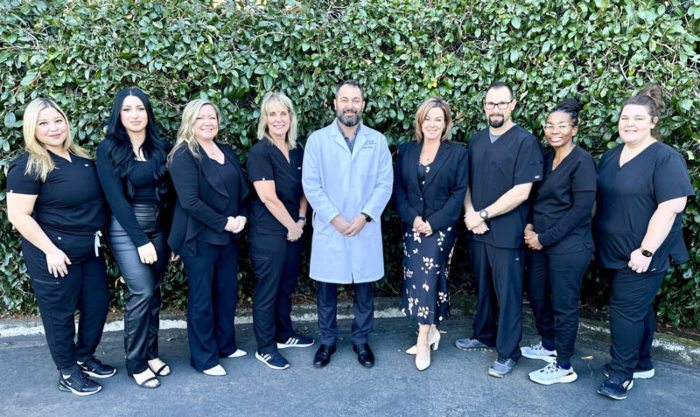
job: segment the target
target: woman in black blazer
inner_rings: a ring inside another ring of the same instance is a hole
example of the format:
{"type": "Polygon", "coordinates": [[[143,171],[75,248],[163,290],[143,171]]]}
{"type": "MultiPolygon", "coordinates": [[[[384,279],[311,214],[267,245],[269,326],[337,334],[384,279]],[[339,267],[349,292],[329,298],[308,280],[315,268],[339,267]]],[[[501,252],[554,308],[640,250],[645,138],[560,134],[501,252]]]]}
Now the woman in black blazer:
{"type": "Polygon", "coordinates": [[[209,100],[197,99],[188,103],[184,110],[176,144],[169,156],[169,169],[178,198],[173,215],[173,222],[168,242],[172,250],[182,258],[189,284],[187,322],[188,336],[191,354],[191,365],[199,371],[212,376],[226,376],[226,371],[219,363],[219,358],[243,356],[247,354],[236,346],[234,322],[237,298],[238,248],[237,240],[247,221],[245,200],[248,194],[248,186],[237,156],[229,145],[214,141],[219,129],[220,111],[209,100]]]}
{"type": "Polygon", "coordinates": [[[459,218],[468,184],[468,164],[466,147],[450,143],[452,120],[449,104],[440,98],[432,97],[422,103],[415,116],[415,141],[400,146],[395,172],[394,191],[397,210],[404,224],[404,289],[401,309],[404,314],[415,319],[420,326],[416,345],[408,349],[407,353],[416,355],[416,367],[421,371],[430,366],[430,346],[434,351],[438,348],[440,337],[436,325],[447,317],[449,307],[447,278],[451,256],[456,236],[455,225],[459,218]]]}

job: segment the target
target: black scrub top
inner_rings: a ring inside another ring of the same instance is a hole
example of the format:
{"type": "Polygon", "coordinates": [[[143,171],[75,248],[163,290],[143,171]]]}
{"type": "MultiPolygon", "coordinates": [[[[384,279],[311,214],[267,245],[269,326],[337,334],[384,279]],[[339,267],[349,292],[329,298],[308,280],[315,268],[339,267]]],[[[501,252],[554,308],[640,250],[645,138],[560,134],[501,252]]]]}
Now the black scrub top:
{"type": "Polygon", "coordinates": [[[7,175],[7,193],[14,193],[30,195],[37,195],[32,215],[45,232],[49,229],[62,233],[76,235],[93,235],[104,227],[106,219],[106,213],[102,193],[96,172],[95,165],[92,160],[71,154],[71,162],[48,151],[56,167],[48,174],[45,183],[33,175],[25,175],[25,169],[29,158],[29,154],[24,154],[12,162],[7,175]]]}
{"type": "MultiPolygon", "coordinates": [[[[680,154],[668,145],[657,142],[650,145],[623,166],[619,167],[619,160],[623,145],[619,145],[604,154],[599,164],[597,180],[598,184],[597,211],[594,223],[596,234],[597,257],[600,267],[614,269],[626,269],[631,252],[639,248],[646,233],[649,221],[660,203],[676,198],[694,195],[685,164],[680,154]]],[[[669,233],[668,237],[656,251],[651,261],[649,272],[664,271],[668,268],[670,250],[678,246],[676,240],[680,238],[679,233],[669,233]]]]}
{"type": "Polygon", "coordinates": [[[533,194],[533,225],[539,240],[545,250],[551,253],[562,253],[593,248],[593,240],[591,232],[592,211],[596,187],[596,172],[595,163],[591,155],[577,145],[560,163],[556,170],[552,170],[553,161],[555,153],[553,149],[548,150],[544,157],[544,180],[536,185],[533,194]]]}
{"type": "MultiPolygon", "coordinates": [[[[272,143],[266,139],[262,139],[252,147],[248,155],[247,166],[250,182],[271,180],[275,182],[275,190],[277,196],[293,219],[298,222],[300,203],[303,192],[301,180],[302,174],[303,149],[300,145],[289,151],[289,162],[282,152],[272,143]]],[[[251,232],[267,234],[287,234],[287,229],[270,212],[260,199],[256,192],[254,192],[250,222],[251,232]]]]}
{"type": "MultiPolygon", "coordinates": [[[[473,207],[478,211],[487,207],[516,185],[541,181],[543,176],[543,159],[542,148],[537,138],[518,125],[515,125],[491,144],[488,127],[476,133],[469,142],[469,164],[470,168],[469,185],[473,207]]],[[[527,201],[511,211],[488,221],[489,232],[481,235],[468,233],[470,239],[502,248],[520,248],[523,244],[522,238],[528,215],[529,205],[527,201]]]]}

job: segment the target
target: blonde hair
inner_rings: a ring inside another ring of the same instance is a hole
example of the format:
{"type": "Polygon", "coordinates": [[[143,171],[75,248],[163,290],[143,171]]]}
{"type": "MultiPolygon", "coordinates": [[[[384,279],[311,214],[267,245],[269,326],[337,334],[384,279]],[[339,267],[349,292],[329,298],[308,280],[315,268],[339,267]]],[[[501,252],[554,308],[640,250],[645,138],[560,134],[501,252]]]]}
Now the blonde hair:
{"type": "Polygon", "coordinates": [[[295,149],[297,144],[296,139],[297,139],[298,119],[292,102],[287,96],[280,92],[268,92],[262,100],[257,132],[258,139],[262,140],[265,139],[272,143],[274,143],[268,132],[268,108],[275,104],[280,104],[288,109],[290,116],[290,125],[286,135],[285,141],[289,149],[295,149]]]}
{"type": "Polygon", "coordinates": [[[429,112],[434,108],[438,108],[442,110],[445,117],[445,127],[440,141],[449,141],[451,137],[452,121],[451,111],[448,103],[440,97],[431,97],[424,101],[417,110],[415,117],[415,131],[414,138],[417,142],[421,142],[423,139],[422,126],[429,112]]]}
{"type": "Polygon", "coordinates": [[[89,158],[89,154],[83,149],[76,144],[73,143],[69,120],[63,111],[53,100],[46,98],[36,98],[29,103],[26,108],[23,117],[23,132],[25,149],[29,156],[27,165],[25,169],[25,175],[32,175],[44,182],[51,171],[55,168],[55,164],[44,144],[38,141],[36,137],[36,130],[40,112],[49,108],[55,109],[62,117],[66,124],[66,138],[63,143],[62,149],[80,157],[89,158]]]}
{"type": "Polygon", "coordinates": [[[192,155],[197,159],[201,159],[199,148],[199,144],[194,133],[194,124],[202,108],[208,105],[214,108],[217,118],[219,124],[221,119],[219,109],[214,103],[206,99],[197,99],[189,101],[183,110],[181,124],[178,130],[176,143],[168,157],[169,163],[176,151],[183,146],[187,146],[192,155]]]}

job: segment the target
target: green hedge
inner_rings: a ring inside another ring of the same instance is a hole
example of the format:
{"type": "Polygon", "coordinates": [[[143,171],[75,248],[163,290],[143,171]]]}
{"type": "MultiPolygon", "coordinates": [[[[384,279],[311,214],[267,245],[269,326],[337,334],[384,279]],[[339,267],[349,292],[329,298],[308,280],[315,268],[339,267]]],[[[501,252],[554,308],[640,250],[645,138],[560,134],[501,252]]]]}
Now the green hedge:
{"type": "MultiPolygon", "coordinates": [[[[194,97],[207,97],[219,103],[225,117],[221,136],[245,156],[254,139],[259,103],[266,90],[283,90],[293,99],[300,113],[300,132],[303,137],[332,120],[332,87],[342,78],[356,78],[364,84],[368,101],[364,122],[386,133],[393,150],[412,136],[412,117],[420,101],[436,93],[448,99],[456,114],[456,140],[465,142],[471,133],[485,125],[480,103],[486,86],[496,78],[513,82],[519,102],[514,119],[540,136],[546,111],[562,98],[573,95],[585,103],[578,137],[581,144],[597,156],[616,143],[616,118],[622,101],[650,81],[666,88],[668,109],[661,121],[662,137],[686,157],[695,189],[700,189],[698,146],[700,142],[699,40],[700,0],[667,1],[582,0],[477,1],[473,0],[277,1],[257,2],[106,2],[99,0],[28,1],[6,0],[0,4],[0,166],[0,199],[4,200],[5,174],[9,162],[21,151],[21,115],[27,102],[37,96],[52,96],[70,115],[78,142],[92,149],[100,140],[114,93],[123,86],[138,85],[151,95],[164,136],[174,138],[183,104],[194,97]]],[[[689,200],[684,229],[694,260],[670,273],[659,298],[659,316],[673,324],[700,327],[700,215],[696,199],[689,200]]],[[[31,312],[35,307],[25,268],[19,257],[19,235],[11,229],[4,209],[0,215],[0,314],[31,312]]],[[[392,209],[385,212],[387,278],[379,284],[385,293],[398,293],[401,286],[401,252],[397,218],[392,209]]],[[[583,288],[584,299],[599,305],[605,304],[607,287],[593,268],[583,288]]],[[[185,283],[181,270],[169,275],[165,293],[168,305],[184,305],[185,283]]],[[[465,251],[461,243],[454,259],[456,287],[468,286],[465,251]]],[[[242,297],[250,297],[252,283],[249,264],[244,260],[240,278],[242,297]]],[[[117,308],[124,288],[112,263],[109,270],[117,308]]],[[[301,292],[311,291],[308,279],[302,279],[301,292]]]]}

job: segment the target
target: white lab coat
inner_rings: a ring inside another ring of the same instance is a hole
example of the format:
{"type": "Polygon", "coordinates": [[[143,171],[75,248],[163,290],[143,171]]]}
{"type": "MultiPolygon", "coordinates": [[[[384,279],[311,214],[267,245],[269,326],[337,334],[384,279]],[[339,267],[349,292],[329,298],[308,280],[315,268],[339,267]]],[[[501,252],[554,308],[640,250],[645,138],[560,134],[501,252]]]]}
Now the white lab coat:
{"type": "Polygon", "coordinates": [[[342,284],[375,282],[384,276],[384,268],[381,226],[381,215],[392,194],[393,174],[391,158],[386,139],[381,133],[361,124],[351,153],[340,131],[336,119],[330,125],[312,133],[306,144],[303,163],[302,182],[305,195],[314,211],[310,277],[318,281],[342,284]],[[330,221],[339,214],[349,221],[361,213],[365,213],[374,218],[354,237],[345,237],[335,230],[330,221]]]}

